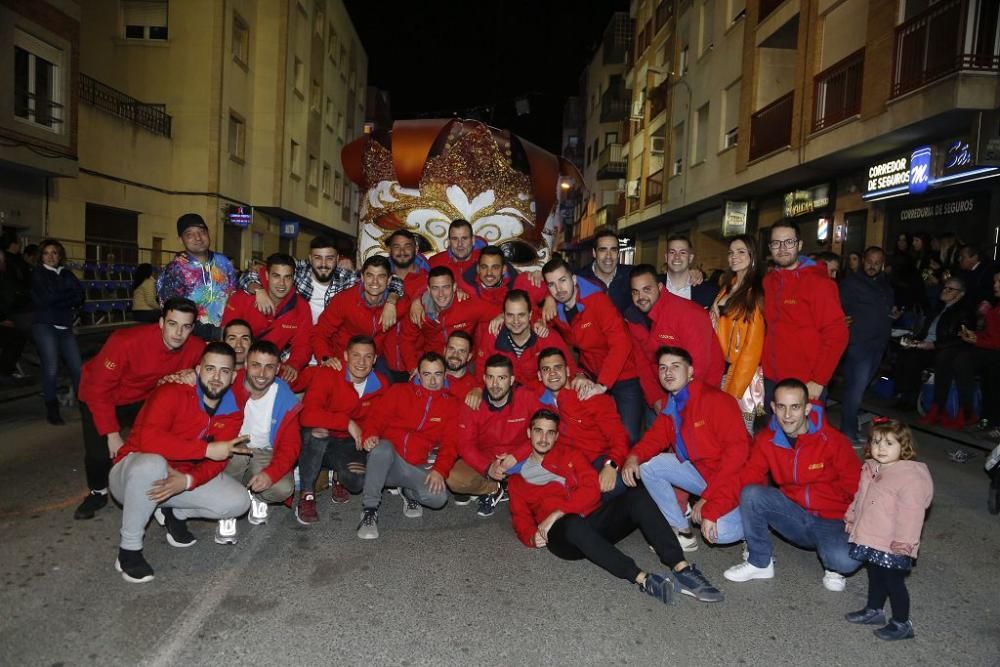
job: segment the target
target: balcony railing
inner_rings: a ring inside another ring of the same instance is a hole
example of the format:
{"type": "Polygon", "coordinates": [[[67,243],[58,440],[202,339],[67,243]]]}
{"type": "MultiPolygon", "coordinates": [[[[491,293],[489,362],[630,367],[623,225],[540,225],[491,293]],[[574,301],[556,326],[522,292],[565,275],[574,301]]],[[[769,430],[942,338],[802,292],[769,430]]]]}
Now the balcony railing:
{"type": "Polygon", "coordinates": [[[626,164],[623,154],[623,145],[615,143],[606,145],[599,155],[598,161],[597,176],[598,179],[624,178],[625,174],[626,164]]]}
{"type": "Polygon", "coordinates": [[[750,147],[749,158],[753,160],[790,145],[794,90],[783,96],[751,115],[750,140],[750,147]]]}
{"type": "Polygon", "coordinates": [[[128,121],[155,134],[170,138],[171,134],[172,118],[165,111],[165,106],[161,104],[149,104],[141,102],[130,96],[81,73],[78,79],[78,92],[80,100],[106,112],[128,121]]]}
{"type": "Polygon", "coordinates": [[[813,132],[821,130],[860,113],[864,64],[864,49],[862,48],[817,75],[814,80],[814,97],[813,132]]]}
{"type": "Polygon", "coordinates": [[[604,123],[618,121],[625,119],[628,115],[629,109],[628,107],[631,96],[629,91],[622,89],[617,90],[612,88],[602,93],[601,104],[600,122],[604,123]]]}
{"type": "Polygon", "coordinates": [[[662,199],[663,193],[663,172],[662,169],[649,175],[646,179],[646,196],[645,203],[647,206],[655,203],[659,203],[662,199]]]}
{"type": "Polygon", "coordinates": [[[673,14],[674,4],[672,0],[660,0],[655,9],[654,23],[655,27],[653,31],[658,32],[666,24],[673,14]]]}
{"type": "Polygon", "coordinates": [[[654,118],[666,108],[668,103],[669,83],[669,79],[666,79],[658,85],[649,89],[648,96],[650,103],[650,110],[649,114],[650,120],[654,118]]]}
{"type": "Polygon", "coordinates": [[[896,28],[891,96],[896,97],[926,85],[940,78],[961,70],[1000,71],[1000,45],[997,38],[997,15],[994,2],[987,0],[943,0],[896,28]]]}
{"type": "Polygon", "coordinates": [[[762,22],[782,4],[785,0],[760,0],[760,9],[758,15],[758,24],[762,22]]]}

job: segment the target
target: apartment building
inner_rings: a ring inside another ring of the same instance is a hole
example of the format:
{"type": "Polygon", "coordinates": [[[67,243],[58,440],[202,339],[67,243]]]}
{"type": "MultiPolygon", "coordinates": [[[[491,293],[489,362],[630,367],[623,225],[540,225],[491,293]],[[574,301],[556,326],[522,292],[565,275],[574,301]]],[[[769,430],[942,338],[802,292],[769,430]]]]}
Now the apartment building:
{"type": "Polygon", "coordinates": [[[46,178],[44,214],[25,230],[32,236],[49,235],[64,239],[71,256],[92,261],[165,263],[179,247],[174,221],[189,210],[201,214],[210,226],[214,244],[243,268],[277,250],[300,254],[315,233],[336,235],[350,248],[356,234],[357,192],[344,178],[340,164],[341,147],[361,134],[364,120],[367,58],[341,0],[220,0],[216,2],[188,2],[181,0],[90,0],[79,4],[79,46],[72,56],[79,69],[66,79],[73,118],[78,172],[70,178],[46,178]]]}
{"type": "Polygon", "coordinates": [[[995,255],[1000,213],[1000,122],[994,112],[1000,104],[1000,49],[996,3],[985,0],[634,0],[631,5],[637,33],[625,78],[635,106],[626,144],[628,160],[626,211],[618,229],[637,236],[639,258],[660,263],[666,235],[675,231],[691,235],[699,263],[708,268],[724,266],[725,237],[744,231],[753,232],[785,217],[800,221],[807,251],[857,252],[870,244],[891,245],[899,234],[951,232],[995,255]]]}

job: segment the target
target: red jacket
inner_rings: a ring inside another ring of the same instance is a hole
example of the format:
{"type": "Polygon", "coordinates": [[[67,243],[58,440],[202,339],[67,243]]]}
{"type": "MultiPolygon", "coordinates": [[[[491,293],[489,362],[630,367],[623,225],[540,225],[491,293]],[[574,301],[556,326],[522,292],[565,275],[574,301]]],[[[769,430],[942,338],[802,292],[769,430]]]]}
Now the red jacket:
{"type": "MultiPolygon", "coordinates": [[[[369,335],[376,341],[376,353],[381,356],[385,355],[386,349],[394,350],[397,343],[397,327],[393,327],[386,331],[382,330],[381,321],[382,313],[385,303],[384,299],[372,306],[365,299],[363,285],[359,285],[339,293],[330,300],[314,327],[310,338],[312,353],[320,362],[325,358],[334,358],[341,359],[351,337],[355,335],[369,335]]],[[[400,317],[408,317],[408,303],[404,297],[396,303],[397,313],[400,317]]]]}
{"type": "Polygon", "coordinates": [[[577,296],[576,301],[578,312],[570,325],[565,313],[565,305],[557,304],[558,316],[550,322],[567,343],[579,351],[579,364],[594,377],[598,383],[610,389],[616,382],[637,377],[631,340],[621,315],[601,287],[583,278],[577,277],[577,296]]]}
{"type": "Polygon", "coordinates": [[[120,430],[115,407],[144,401],[155,388],[159,380],[169,374],[196,366],[200,360],[205,344],[203,340],[192,335],[179,350],[169,350],[163,342],[161,330],[157,324],[146,324],[118,330],[111,335],[100,351],[82,367],[79,397],[92,413],[95,426],[101,436],[120,430]]]}
{"type": "Polygon", "coordinates": [[[479,298],[489,303],[495,307],[498,315],[503,311],[503,303],[509,290],[520,289],[528,293],[530,301],[536,305],[541,303],[549,294],[545,284],[533,285],[527,274],[520,273],[505,263],[503,279],[495,288],[487,288],[480,283],[478,275],[478,266],[474,264],[462,274],[461,278],[465,289],[469,290],[471,295],[479,298]]]}
{"type": "Polygon", "coordinates": [[[401,383],[392,385],[374,405],[363,427],[363,441],[373,436],[389,440],[395,448],[396,452],[412,465],[421,466],[427,464],[428,456],[435,445],[440,446],[433,469],[446,478],[457,458],[457,419],[459,403],[447,390],[430,392],[418,384],[401,383]]]}
{"type": "Polygon", "coordinates": [[[443,353],[449,336],[455,331],[466,331],[475,341],[476,331],[479,324],[486,324],[497,315],[496,309],[486,302],[473,297],[462,301],[454,300],[450,306],[437,314],[434,320],[426,314],[419,327],[413,324],[408,315],[402,319],[400,327],[400,346],[405,369],[412,370],[416,368],[419,357],[424,353],[430,351],[443,353]]]}
{"type": "Polygon", "coordinates": [[[238,436],[243,420],[243,413],[230,390],[223,395],[215,415],[210,417],[204,410],[200,388],[186,384],[168,383],[154,389],[138,414],[127,440],[115,455],[116,464],[132,452],[159,454],[177,471],[191,476],[193,489],[211,480],[223,471],[229,461],[214,461],[204,458],[209,442],[230,440],[238,436]]]}
{"type": "MultiPolygon", "coordinates": [[[[273,315],[264,315],[256,308],[255,297],[239,290],[230,295],[223,314],[221,326],[225,327],[233,319],[244,319],[250,326],[255,340],[267,340],[274,343],[281,351],[289,350],[285,364],[301,371],[309,362],[312,354],[310,343],[310,333],[313,327],[309,303],[294,288],[276,305],[273,315]]],[[[260,277],[262,285],[260,289],[267,289],[267,277],[262,271],[260,277]]]]}
{"type": "Polygon", "coordinates": [[[976,347],[991,349],[1000,349],[1000,303],[990,309],[985,316],[985,325],[983,330],[977,333],[976,347]]]}
{"type": "Polygon", "coordinates": [[[753,443],[750,456],[740,475],[739,488],[748,484],[766,484],[767,473],[785,496],[811,513],[825,519],[842,519],[858,488],[861,463],[847,438],[823,422],[823,407],[813,404],[809,417],[809,431],[797,438],[793,448],[773,416],[769,427],[758,432],[753,443]]]}
{"type": "Polygon", "coordinates": [[[583,454],[572,448],[557,443],[544,457],[541,465],[548,471],[565,479],[565,484],[553,481],[541,486],[531,484],[525,481],[519,473],[523,461],[510,471],[508,486],[513,527],[519,539],[529,547],[535,547],[534,538],[538,525],[555,511],[586,516],[599,507],[601,495],[598,474],[583,454]]]}
{"type": "Polygon", "coordinates": [[[384,377],[372,371],[366,381],[363,396],[359,397],[346,370],[337,371],[329,367],[322,366],[316,368],[303,400],[303,406],[300,420],[303,428],[327,428],[337,437],[348,437],[348,425],[352,419],[363,429],[366,420],[375,401],[383,395],[390,385],[384,377]]]}
{"type": "Polygon", "coordinates": [[[506,406],[494,410],[489,404],[488,398],[484,396],[479,408],[474,410],[463,404],[460,411],[458,426],[458,449],[460,458],[476,471],[485,476],[489,467],[497,457],[509,454],[519,461],[524,458],[532,451],[527,433],[531,417],[540,406],[535,395],[523,388],[514,388],[506,406]]]}
{"type": "Polygon", "coordinates": [[[637,370],[647,403],[652,406],[659,400],[666,400],[666,392],[659,383],[656,352],[662,346],[680,347],[688,351],[692,358],[695,378],[715,387],[720,386],[724,370],[724,358],[708,313],[696,303],[677,296],[662,288],[658,300],[648,314],[643,314],[634,305],[626,310],[625,318],[634,343],[637,370]]]}
{"type": "Polygon", "coordinates": [[[762,364],[764,377],[776,381],[792,378],[827,386],[848,343],[849,335],[836,284],[828,276],[824,267],[807,258],[801,258],[797,269],[773,269],[764,279],[764,313],[766,328],[762,364]]]}
{"type": "MultiPolygon", "coordinates": [[[[681,433],[687,458],[706,482],[706,488],[700,497],[706,501],[701,516],[714,522],[737,506],[741,487],[738,487],[740,472],[747,460],[750,450],[750,437],[745,428],[739,406],[735,399],[721,390],[694,379],[686,386],[687,394],[683,408],[679,411],[681,419],[681,433]]],[[[631,452],[642,463],[667,450],[677,451],[674,416],[677,412],[677,398],[671,395],[666,406],[631,452]]]]}
{"type": "Polygon", "coordinates": [[[613,399],[609,394],[599,394],[582,401],[573,389],[566,387],[559,391],[558,398],[548,389],[537,398],[540,403],[557,411],[560,417],[560,441],[562,445],[571,447],[583,453],[590,462],[602,456],[610,459],[620,467],[629,453],[629,437],[622,422],[613,399]]]}
{"type": "Polygon", "coordinates": [[[449,374],[445,375],[448,387],[448,392],[452,394],[460,404],[464,404],[465,398],[470,391],[477,388],[482,388],[481,376],[477,374],[470,365],[467,369],[465,375],[458,377],[449,374]]]}
{"type": "Polygon", "coordinates": [[[577,369],[574,358],[561,336],[553,328],[547,337],[541,338],[532,332],[521,356],[517,356],[509,340],[506,326],[502,326],[497,335],[490,334],[489,327],[484,326],[479,328],[476,344],[477,370],[485,371],[485,362],[491,356],[498,353],[507,357],[512,361],[514,368],[514,377],[518,384],[539,393],[545,389],[538,377],[538,355],[545,349],[554,347],[562,351],[567,361],[567,369],[570,379],[576,375],[577,369]]]}
{"type": "MultiPolygon", "coordinates": [[[[480,250],[475,248],[465,260],[458,260],[454,258],[449,250],[440,251],[432,256],[428,259],[429,270],[441,266],[447,267],[452,271],[457,285],[464,289],[467,287],[464,283],[463,277],[465,273],[471,266],[474,270],[478,262],[480,250]]],[[[425,280],[423,287],[426,290],[427,285],[425,280]]]]}
{"type": "MultiPolygon", "coordinates": [[[[273,452],[271,463],[262,471],[275,483],[290,473],[298,460],[301,448],[300,414],[303,407],[287,383],[277,377],[273,382],[278,388],[278,393],[275,399],[272,412],[270,434],[270,442],[273,452]]],[[[245,385],[245,370],[240,370],[235,376],[231,390],[241,410],[245,410],[250,394],[245,385]]]]}

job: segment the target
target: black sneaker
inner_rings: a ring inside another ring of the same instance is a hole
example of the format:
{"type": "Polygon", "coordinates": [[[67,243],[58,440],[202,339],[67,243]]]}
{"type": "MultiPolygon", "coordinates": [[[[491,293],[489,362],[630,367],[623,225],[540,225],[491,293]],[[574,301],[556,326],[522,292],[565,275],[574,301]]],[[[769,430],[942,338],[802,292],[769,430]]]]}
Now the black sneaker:
{"type": "Polygon", "coordinates": [[[883,625],[886,621],[885,615],[883,609],[877,609],[865,608],[858,611],[847,613],[844,618],[849,622],[854,624],[873,625],[883,625]]]}
{"type": "Polygon", "coordinates": [[[701,572],[693,565],[689,565],[681,571],[674,571],[673,575],[677,584],[678,592],[693,597],[700,602],[721,602],[724,598],[723,593],[713,586],[701,572]]]}
{"type": "Polygon", "coordinates": [[[640,591],[655,598],[668,605],[672,605],[677,602],[674,598],[675,584],[669,574],[647,574],[646,578],[644,583],[639,585],[640,591]]]}
{"type": "Polygon", "coordinates": [[[907,621],[902,623],[894,620],[890,620],[887,625],[879,629],[873,631],[874,635],[880,639],[890,641],[909,639],[915,637],[911,621],[907,621]]]}
{"type": "Polygon", "coordinates": [[[991,482],[989,487],[987,503],[988,512],[993,515],[1000,514],[1000,476],[995,476],[991,482]]]}
{"type": "Polygon", "coordinates": [[[90,493],[76,509],[74,513],[74,519],[79,520],[86,520],[94,518],[96,511],[101,509],[107,505],[108,501],[108,492],[100,493],[92,490],[90,493]]]}
{"type": "Polygon", "coordinates": [[[158,507],[154,512],[154,517],[158,523],[166,528],[167,535],[166,536],[167,541],[171,546],[182,548],[193,546],[197,540],[187,527],[186,520],[178,519],[174,514],[171,508],[162,508],[158,507]]]}
{"type": "Polygon", "coordinates": [[[144,558],[141,550],[136,551],[121,549],[120,547],[115,566],[116,570],[121,573],[124,580],[131,583],[145,583],[154,579],[154,571],[144,558]]]}
{"type": "Polygon", "coordinates": [[[453,494],[453,501],[456,506],[465,506],[470,504],[472,500],[472,496],[467,494],[453,494]]]}
{"type": "Polygon", "coordinates": [[[480,517],[490,517],[494,515],[495,511],[495,504],[493,501],[494,494],[487,494],[478,496],[478,506],[477,515],[480,517]]]}

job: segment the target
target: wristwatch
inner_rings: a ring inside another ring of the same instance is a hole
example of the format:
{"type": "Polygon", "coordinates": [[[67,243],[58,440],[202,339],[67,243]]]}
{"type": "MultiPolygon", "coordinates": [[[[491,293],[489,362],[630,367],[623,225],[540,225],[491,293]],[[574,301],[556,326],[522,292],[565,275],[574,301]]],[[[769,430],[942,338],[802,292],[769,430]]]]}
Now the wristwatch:
{"type": "Polygon", "coordinates": [[[618,470],[619,466],[612,460],[611,459],[607,459],[604,464],[605,467],[609,467],[614,470],[618,470]]]}

